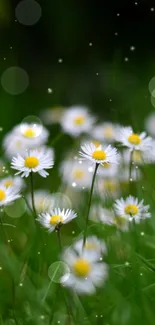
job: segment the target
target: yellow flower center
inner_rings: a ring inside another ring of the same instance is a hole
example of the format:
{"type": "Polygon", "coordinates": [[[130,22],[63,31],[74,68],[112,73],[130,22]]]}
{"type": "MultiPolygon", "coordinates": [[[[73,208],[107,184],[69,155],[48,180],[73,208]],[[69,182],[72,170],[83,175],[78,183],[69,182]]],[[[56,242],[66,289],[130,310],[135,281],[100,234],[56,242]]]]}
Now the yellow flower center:
{"type": "Polygon", "coordinates": [[[6,180],[4,183],[4,185],[7,189],[9,186],[13,186],[14,182],[13,184],[13,180],[6,180]]]}
{"type": "Polygon", "coordinates": [[[126,218],[122,216],[116,216],[114,219],[114,223],[119,227],[125,226],[127,222],[126,218]]]}
{"type": "Polygon", "coordinates": [[[25,130],[23,134],[25,137],[32,138],[36,136],[36,133],[34,129],[30,128],[29,128],[25,130]]]}
{"type": "Polygon", "coordinates": [[[63,218],[59,215],[53,215],[55,216],[51,216],[50,219],[50,224],[52,225],[56,225],[63,221],[63,218]]]}
{"type": "Polygon", "coordinates": [[[141,152],[136,150],[134,151],[133,152],[133,161],[137,163],[141,163],[142,161],[142,159],[141,152]]]}
{"type": "Polygon", "coordinates": [[[82,179],[83,178],[85,174],[84,174],[83,170],[77,169],[75,171],[74,169],[73,176],[77,179],[82,179]]]}
{"type": "Polygon", "coordinates": [[[77,259],[73,266],[73,269],[77,276],[80,277],[86,277],[89,273],[91,269],[91,267],[88,261],[84,259],[80,258],[78,259],[77,259]]]}
{"type": "Polygon", "coordinates": [[[5,191],[0,189],[0,201],[2,201],[6,198],[6,194],[5,191]]]}
{"type": "Polygon", "coordinates": [[[96,160],[105,160],[106,158],[106,153],[104,151],[100,150],[95,150],[92,155],[92,159],[93,158],[96,160]]]}
{"type": "Polygon", "coordinates": [[[133,134],[135,133],[131,134],[128,138],[128,140],[131,144],[135,145],[139,145],[141,143],[141,139],[139,135],[137,134],[133,134]]]}
{"type": "Polygon", "coordinates": [[[86,118],[82,115],[80,115],[75,118],[74,119],[74,124],[77,125],[82,125],[84,123],[85,119],[86,118]]]}
{"type": "Polygon", "coordinates": [[[106,127],[104,130],[104,136],[107,138],[113,138],[113,129],[110,127],[106,127]]]}
{"type": "Polygon", "coordinates": [[[25,160],[25,166],[29,168],[34,168],[38,166],[39,165],[39,161],[36,157],[32,156],[28,156],[25,160]]]}
{"type": "Polygon", "coordinates": [[[136,205],[132,205],[130,204],[126,206],[125,209],[125,213],[128,214],[132,215],[133,216],[137,214],[138,212],[138,207],[136,205]]]}

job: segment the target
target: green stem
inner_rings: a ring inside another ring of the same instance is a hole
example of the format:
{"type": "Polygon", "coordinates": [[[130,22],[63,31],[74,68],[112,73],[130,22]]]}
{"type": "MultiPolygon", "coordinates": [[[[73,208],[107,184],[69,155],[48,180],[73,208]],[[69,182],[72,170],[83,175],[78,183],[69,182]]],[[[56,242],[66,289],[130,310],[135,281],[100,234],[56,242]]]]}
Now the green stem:
{"type": "Polygon", "coordinates": [[[50,145],[53,146],[63,137],[64,133],[60,133],[57,135],[56,136],[51,142],[50,145]]]}
{"type": "Polygon", "coordinates": [[[131,193],[132,191],[131,183],[132,181],[132,169],[133,155],[134,151],[132,150],[130,155],[129,170],[129,189],[131,193]]]}
{"type": "Polygon", "coordinates": [[[93,192],[94,187],[95,179],[99,165],[100,164],[96,164],[93,176],[92,181],[90,192],[88,203],[87,213],[86,216],[86,220],[84,232],[83,241],[83,248],[84,246],[86,241],[87,231],[88,224],[89,218],[89,216],[91,204],[93,192]]]}
{"type": "Polygon", "coordinates": [[[58,240],[59,244],[60,252],[62,251],[62,243],[61,234],[61,230],[60,229],[58,230],[57,231],[58,240]]]}
{"type": "Polygon", "coordinates": [[[35,207],[34,194],[34,185],[33,178],[33,174],[31,171],[30,175],[31,189],[31,195],[32,207],[35,217],[37,215],[35,207]]]}

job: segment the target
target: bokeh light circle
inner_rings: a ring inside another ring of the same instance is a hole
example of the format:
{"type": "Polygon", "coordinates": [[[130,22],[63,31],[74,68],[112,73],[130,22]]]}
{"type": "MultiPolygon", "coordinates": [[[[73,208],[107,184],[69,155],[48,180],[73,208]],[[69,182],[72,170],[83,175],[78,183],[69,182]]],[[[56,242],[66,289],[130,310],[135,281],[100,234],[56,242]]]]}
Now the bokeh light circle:
{"type": "Polygon", "coordinates": [[[4,90],[8,93],[12,95],[17,95],[22,93],[25,91],[29,84],[29,77],[26,71],[23,69],[17,66],[13,66],[15,67],[10,67],[3,72],[1,79],[1,84],[4,90]]]}
{"type": "Polygon", "coordinates": [[[69,277],[70,275],[70,270],[67,264],[61,261],[57,261],[53,263],[52,263],[49,268],[48,271],[48,275],[51,281],[52,282],[56,283],[65,283],[69,277]],[[63,278],[63,282],[62,281],[62,276],[63,278]]]}
{"type": "Polygon", "coordinates": [[[30,126],[34,132],[33,138],[34,137],[39,137],[42,132],[43,126],[41,121],[38,117],[34,115],[32,115],[25,117],[22,121],[20,126],[21,132],[22,134],[25,129],[23,129],[23,125],[25,124],[30,125],[30,126]]]}
{"type": "Polygon", "coordinates": [[[60,192],[56,192],[54,195],[54,203],[55,207],[58,207],[62,209],[65,208],[70,208],[72,207],[72,203],[68,196],[60,192]]]}
{"type": "Polygon", "coordinates": [[[155,91],[155,77],[151,78],[151,79],[149,83],[149,86],[148,87],[151,94],[155,91]]]}
{"type": "Polygon", "coordinates": [[[40,5],[37,1],[31,0],[24,0],[19,2],[15,10],[15,15],[17,19],[19,22],[20,23],[27,26],[31,26],[36,24],[39,20],[40,19],[42,14],[42,10],[40,5]]]}
{"type": "Polygon", "coordinates": [[[21,198],[15,201],[11,204],[5,207],[4,208],[5,213],[10,217],[15,218],[19,218],[25,213],[27,208],[26,205],[26,204],[23,198],[21,198]]]}

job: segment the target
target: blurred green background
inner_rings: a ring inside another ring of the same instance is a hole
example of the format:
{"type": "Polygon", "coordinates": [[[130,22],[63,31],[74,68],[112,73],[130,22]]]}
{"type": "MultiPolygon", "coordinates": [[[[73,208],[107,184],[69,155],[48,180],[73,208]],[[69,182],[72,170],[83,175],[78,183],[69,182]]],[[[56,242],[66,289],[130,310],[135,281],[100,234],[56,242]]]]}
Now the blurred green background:
{"type": "Polygon", "coordinates": [[[29,76],[29,86],[25,92],[19,95],[10,95],[0,87],[1,105],[1,124],[5,132],[28,115],[38,115],[42,109],[58,105],[68,106],[75,104],[83,104],[89,106],[91,110],[105,118],[128,124],[132,123],[136,127],[142,128],[144,118],[153,108],[150,102],[150,96],[148,90],[148,83],[155,73],[154,46],[153,42],[155,31],[155,14],[152,1],[127,1],[123,3],[119,1],[102,2],[96,1],[76,1],[66,0],[64,4],[60,1],[38,1],[43,12],[40,19],[34,26],[27,26],[20,24],[15,15],[15,10],[19,1],[1,0],[0,5],[0,36],[1,40],[0,71],[1,76],[8,67],[19,66],[26,70],[29,76]],[[48,94],[48,88],[52,88],[52,93],[48,94]],[[130,50],[133,45],[136,50],[130,50]]]}

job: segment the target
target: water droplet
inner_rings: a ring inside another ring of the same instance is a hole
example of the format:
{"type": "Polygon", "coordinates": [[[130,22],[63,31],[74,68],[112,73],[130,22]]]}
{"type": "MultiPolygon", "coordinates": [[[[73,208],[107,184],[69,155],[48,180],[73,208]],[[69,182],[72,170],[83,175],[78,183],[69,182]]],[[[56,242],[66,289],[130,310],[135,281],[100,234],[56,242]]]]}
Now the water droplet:
{"type": "Polygon", "coordinates": [[[144,273],[140,273],[140,276],[144,275],[142,274],[144,273]]]}
{"type": "Polygon", "coordinates": [[[155,8],[153,7],[149,9],[151,10],[149,11],[154,12],[155,8]]]}
{"type": "Polygon", "coordinates": [[[92,43],[90,41],[89,46],[92,46],[92,43]]]}
{"type": "Polygon", "coordinates": [[[19,286],[22,287],[23,285],[23,283],[20,283],[19,286]]]}
{"type": "Polygon", "coordinates": [[[134,181],[132,180],[134,179],[130,178],[130,182],[134,181]]]}
{"type": "Polygon", "coordinates": [[[135,51],[136,47],[135,49],[135,46],[130,46],[130,50],[133,51],[135,51]]]}
{"type": "Polygon", "coordinates": [[[119,33],[115,32],[115,36],[118,36],[118,34],[119,33]]]}
{"type": "Polygon", "coordinates": [[[2,270],[2,267],[0,265],[0,270],[2,270]]]}
{"type": "Polygon", "coordinates": [[[125,266],[129,266],[129,262],[127,260],[125,263],[125,266]]]}
{"type": "Polygon", "coordinates": [[[60,57],[58,60],[58,63],[62,63],[63,61],[62,57],[61,59],[60,57]]]}
{"type": "Polygon", "coordinates": [[[83,161],[79,160],[79,164],[82,164],[82,162],[83,161]]]}
{"type": "Polygon", "coordinates": [[[120,13],[117,13],[117,17],[121,16],[120,15],[120,13]]]}
{"type": "Polygon", "coordinates": [[[38,255],[40,255],[40,252],[38,252],[38,255]]]}
{"type": "Polygon", "coordinates": [[[72,183],[72,187],[76,187],[77,184],[74,182],[72,183]]]}
{"type": "Polygon", "coordinates": [[[42,132],[43,126],[41,120],[36,116],[31,115],[26,117],[22,120],[22,121],[20,125],[20,128],[21,134],[25,136],[25,134],[26,130],[31,128],[33,132],[34,133],[33,138],[36,138],[40,136],[42,132]]]}
{"type": "Polygon", "coordinates": [[[127,58],[126,56],[124,59],[125,62],[128,62],[129,60],[128,56],[127,58]]]}
{"type": "Polygon", "coordinates": [[[146,234],[143,232],[141,232],[141,236],[144,236],[146,234]]]}
{"type": "Polygon", "coordinates": [[[63,278],[63,283],[69,278],[70,274],[70,270],[67,264],[61,261],[57,261],[57,262],[52,263],[49,268],[48,271],[48,275],[52,282],[56,283],[60,283],[62,280],[62,276],[63,278]]]}

